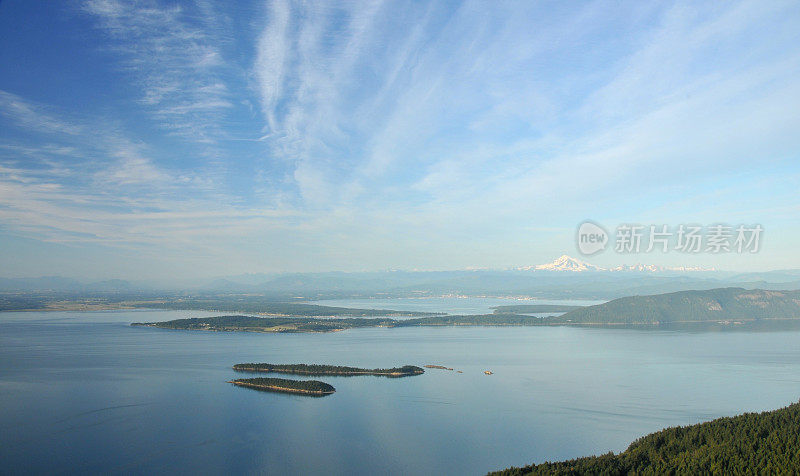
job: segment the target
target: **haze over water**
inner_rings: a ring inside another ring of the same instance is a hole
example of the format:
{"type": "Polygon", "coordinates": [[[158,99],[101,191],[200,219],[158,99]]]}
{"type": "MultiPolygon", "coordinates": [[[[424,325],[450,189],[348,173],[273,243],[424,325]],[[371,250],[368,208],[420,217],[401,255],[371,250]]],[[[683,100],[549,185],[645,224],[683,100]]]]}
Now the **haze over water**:
{"type": "Polygon", "coordinates": [[[477,474],[509,466],[623,450],[635,438],[667,426],[691,424],[720,416],[777,408],[797,400],[800,390],[800,332],[690,332],[554,327],[369,328],[324,334],[272,334],[183,331],[128,327],[128,323],[209,315],[178,311],[121,311],[84,313],[34,312],[0,314],[0,454],[6,472],[79,472],[148,473],[154,471],[268,473],[477,474]],[[321,363],[371,367],[442,364],[464,372],[429,370],[422,376],[399,379],[371,377],[323,377],[338,390],[333,396],[317,398],[257,392],[224,383],[237,375],[230,367],[236,362],[321,363]]]}
{"type": "Polygon", "coordinates": [[[597,300],[543,299],[486,297],[442,296],[441,297],[399,298],[363,298],[329,299],[309,302],[312,304],[339,307],[367,309],[387,309],[403,311],[419,311],[435,313],[442,312],[456,315],[491,314],[497,306],[550,304],[587,306],[604,302],[597,300]]]}

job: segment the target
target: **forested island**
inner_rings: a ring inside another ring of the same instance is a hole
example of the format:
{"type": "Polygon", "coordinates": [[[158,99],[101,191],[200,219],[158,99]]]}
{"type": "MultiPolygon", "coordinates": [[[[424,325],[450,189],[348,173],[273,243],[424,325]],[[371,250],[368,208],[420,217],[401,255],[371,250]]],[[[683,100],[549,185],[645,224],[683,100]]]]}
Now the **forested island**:
{"type": "Polygon", "coordinates": [[[748,413],[734,417],[727,417],[691,426],[669,428],[643,437],[635,441],[623,453],[586,457],[560,462],[550,462],[518,468],[511,468],[490,474],[497,476],[602,474],[607,475],[649,474],[794,474],[800,465],[800,403],[796,403],[782,409],[760,413],[748,413]]]}
{"type": "Polygon", "coordinates": [[[337,366],[313,364],[280,364],[258,363],[241,363],[233,365],[233,369],[238,371],[298,374],[319,376],[326,375],[344,376],[367,375],[394,377],[403,377],[424,374],[424,369],[416,366],[408,365],[393,368],[383,369],[370,369],[342,366],[337,366]]]}
{"type": "Polygon", "coordinates": [[[313,380],[304,381],[276,378],[250,378],[246,379],[237,379],[227,382],[239,386],[260,390],[287,393],[291,393],[318,396],[328,395],[335,392],[335,388],[327,383],[313,380]]]}
{"type": "Polygon", "coordinates": [[[328,332],[361,327],[392,327],[397,320],[386,318],[322,318],[300,317],[264,317],[236,315],[195,318],[180,319],[162,322],[142,323],[133,323],[132,326],[145,326],[169,329],[227,331],[272,332],[284,333],[301,332],[328,332]]]}

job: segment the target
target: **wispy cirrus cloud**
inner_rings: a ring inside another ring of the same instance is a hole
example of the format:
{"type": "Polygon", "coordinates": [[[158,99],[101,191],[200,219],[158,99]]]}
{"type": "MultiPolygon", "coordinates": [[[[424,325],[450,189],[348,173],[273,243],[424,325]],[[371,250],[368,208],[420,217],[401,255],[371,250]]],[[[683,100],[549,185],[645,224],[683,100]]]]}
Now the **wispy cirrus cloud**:
{"type": "Polygon", "coordinates": [[[211,14],[222,15],[222,12],[211,12],[208,4],[203,8],[187,5],[163,5],[156,2],[125,2],[117,0],[89,0],[83,4],[84,10],[95,18],[99,27],[108,34],[109,40],[104,46],[115,54],[120,68],[130,74],[141,91],[139,100],[151,113],[160,126],[172,133],[198,141],[209,142],[220,134],[219,122],[233,106],[233,96],[224,79],[226,72],[233,67],[224,59],[222,49],[231,36],[224,29],[226,23],[211,14]]]}
{"type": "MultiPolygon", "coordinates": [[[[739,2],[723,9],[682,3],[662,8],[634,4],[625,17],[615,18],[599,4],[588,4],[577,10],[546,12],[535,7],[509,4],[490,8],[469,2],[455,9],[430,7],[405,12],[369,1],[316,9],[301,3],[273,2],[259,49],[264,58],[280,58],[278,62],[259,61],[254,64],[262,92],[262,107],[275,136],[270,142],[274,154],[295,162],[294,175],[300,194],[314,203],[348,206],[386,197],[395,190],[434,206],[449,198],[461,201],[463,193],[508,198],[502,189],[515,182],[520,197],[532,198],[525,188],[542,193],[578,181],[590,183],[598,171],[648,167],[669,156],[673,166],[697,164],[686,152],[716,147],[715,157],[736,157],[744,144],[724,146],[692,131],[721,131],[728,126],[734,140],[759,144],[760,138],[741,131],[749,126],[732,122],[761,107],[782,109],[778,116],[789,118],[792,107],[778,108],[777,102],[794,94],[797,51],[777,48],[773,39],[752,40],[763,24],[770,24],[776,39],[792,34],[790,4],[780,3],[764,9],[751,2],[739,2]],[[531,30],[538,15],[563,15],[564,20],[531,30]],[[622,42],[608,37],[609,25],[618,26],[628,37],[622,42]]],[[[774,147],[785,150],[791,139],[783,133],[774,147]]],[[[706,160],[707,172],[717,162],[706,160]]]]}
{"type": "Polygon", "coordinates": [[[80,127],[72,123],[68,120],[64,120],[57,118],[47,111],[46,107],[40,104],[35,104],[26,100],[19,96],[9,92],[0,90],[0,114],[4,115],[18,124],[27,128],[46,133],[61,133],[71,135],[77,135],[83,132],[80,127]]]}

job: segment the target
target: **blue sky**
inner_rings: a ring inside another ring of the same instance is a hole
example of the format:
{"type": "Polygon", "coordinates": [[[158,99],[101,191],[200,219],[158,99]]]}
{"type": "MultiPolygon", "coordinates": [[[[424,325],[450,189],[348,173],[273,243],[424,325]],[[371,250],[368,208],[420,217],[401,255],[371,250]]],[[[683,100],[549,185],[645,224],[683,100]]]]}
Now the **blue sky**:
{"type": "Polygon", "coordinates": [[[700,223],[761,224],[765,230],[760,253],[723,255],[666,253],[626,256],[606,252],[589,260],[602,266],[638,262],[751,270],[800,267],[800,3],[788,1],[718,2],[126,2],[111,0],[52,2],[3,0],[0,9],[0,275],[8,276],[66,275],[99,278],[198,277],[254,272],[342,270],[504,268],[548,261],[564,253],[576,255],[574,235],[577,224],[588,218],[612,228],[621,223],[663,224],[700,223]]]}

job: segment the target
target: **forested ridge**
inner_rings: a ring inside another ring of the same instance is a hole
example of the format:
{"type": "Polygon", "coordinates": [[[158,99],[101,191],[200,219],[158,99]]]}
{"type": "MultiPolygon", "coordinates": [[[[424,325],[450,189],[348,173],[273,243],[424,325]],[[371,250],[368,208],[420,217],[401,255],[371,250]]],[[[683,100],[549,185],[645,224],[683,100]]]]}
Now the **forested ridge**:
{"type": "Polygon", "coordinates": [[[710,290],[690,291],[644,296],[635,296],[620,298],[601,304],[579,308],[558,317],[549,318],[549,322],[574,323],[608,323],[653,324],[676,322],[689,322],[731,320],[787,319],[800,318],[800,291],[747,290],[742,288],[720,288],[710,290]]]}
{"type": "Polygon", "coordinates": [[[717,475],[738,474],[798,474],[800,470],[800,403],[795,403],[787,407],[763,413],[748,413],[733,417],[727,417],[691,426],[669,428],[643,437],[635,441],[623,453],[587,457],[561,462],[550,462],[518,468],[511,468],[490,474],[498,476],[543,475],[616,475],[711,474],[717,475]]]}

